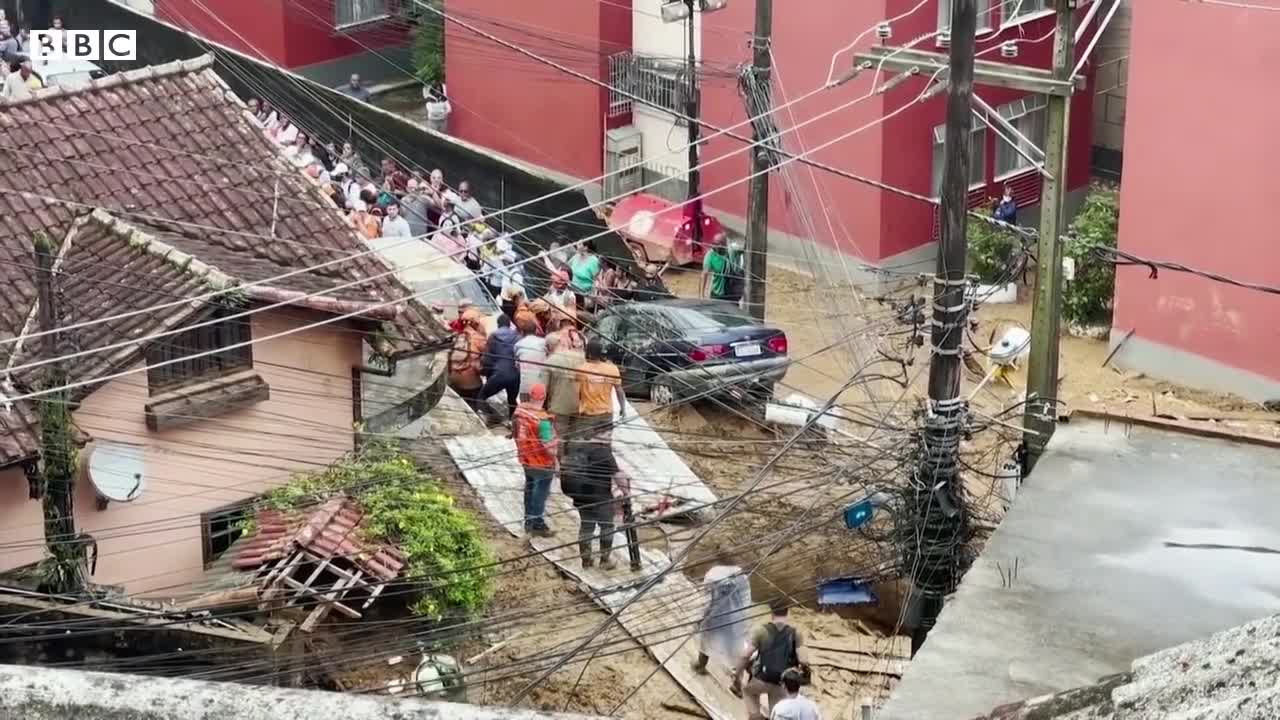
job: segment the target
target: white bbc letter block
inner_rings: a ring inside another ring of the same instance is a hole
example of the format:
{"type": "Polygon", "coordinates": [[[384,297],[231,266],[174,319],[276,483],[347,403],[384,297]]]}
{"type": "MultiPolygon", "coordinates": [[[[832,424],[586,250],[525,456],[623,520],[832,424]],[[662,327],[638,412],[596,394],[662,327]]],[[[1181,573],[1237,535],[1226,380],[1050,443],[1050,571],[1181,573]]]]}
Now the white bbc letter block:
{"type": "Polygon", "coordinates": [[[61,60],[63,56],[63,30],[40,30],[31,32],[33,60],[46,61],[61,60]]]}
{"type": "Polygon", "coordinates": [[[101,60],[110,61],[132,61],[137,59],[137,30],[107,30],[102,32],[101,60]]]}
{"type": "Polygon", "coordinates": [[[95,30],[66,30],[67,42],[66,57],[94,62],[101,60],[100,47],[100,32],[95,30]]]}

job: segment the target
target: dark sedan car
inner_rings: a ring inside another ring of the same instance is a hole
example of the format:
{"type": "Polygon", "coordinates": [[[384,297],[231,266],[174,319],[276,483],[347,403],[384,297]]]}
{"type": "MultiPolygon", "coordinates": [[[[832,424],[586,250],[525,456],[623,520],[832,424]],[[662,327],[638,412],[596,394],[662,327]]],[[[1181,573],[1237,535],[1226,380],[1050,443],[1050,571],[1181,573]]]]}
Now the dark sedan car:
{"type": "Polygon", "coordinates": [[[619,303],[608,308],[592,324],[591,333],[603,340],[610,358],[620,369],[627,392],[648,397],[657,405],[667,405],[679,399],[713,395],[766,400],[772,393],[773,385],[785,376],[788,363],[788,342],[784,331],[763,325],[729,303],[699,299],[667,299],[648,302],[619,303]]]}

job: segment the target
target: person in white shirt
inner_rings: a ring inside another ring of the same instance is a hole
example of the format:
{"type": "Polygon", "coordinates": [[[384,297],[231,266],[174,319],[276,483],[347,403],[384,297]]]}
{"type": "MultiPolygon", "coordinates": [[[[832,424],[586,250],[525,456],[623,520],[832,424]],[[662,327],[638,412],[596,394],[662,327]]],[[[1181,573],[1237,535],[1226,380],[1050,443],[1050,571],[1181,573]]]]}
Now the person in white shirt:
{"type": "Polygon", "coordinates": [[[300,168],[306,168],[318,162],[311,150],[310,143],[310,139],[306,133],[299,132],[294,143],[286,147],[285,151],[292,161],[294,165],[300,168]]]}
{"type": "Polygon", "coordinates": [[[546,370],[547,346],[545,338],[539,336],[534,332],[522,332],[522,336],[515,346],[515,353],[519,366],[521,383],[520,388],[521,394],[528,393],[534,384],[546,384],[546,370]]]}
{"type": "Polygon", "coordinates": [[[800,690],[802,683],[801,673],[796,668],[791,668],[783,672],[781,680],[787,696],[770,709],[770,720],[821,720],[821,714],[816,704],[808,698],[800,695],[800,690]]]}
{"type": "Polygon", "coordinates": [[[444,85],[437,91],[428,86],[424,85],[423,94],[428,127],[438,132],[443,133],[447,132],[447,120],[452,111],[452,107],[447,97],[444,85]]]}
{"type": "Polygon", "coordinates": [[[450,191],[445,195],[453,203],[455,212],[465,221],[472,221],[481,219],[484,214],[483,208],[477,200],[472,196],[469,182],[464,180],[458,184],[457,192],[450,191]]]}
{"type": "Polygon", "coordinates": [[[386,206],[386,216],[383,221],[382,226],[382,237],[412,237],[412,232],[408,222],[400,213],[400,206],[398,202],[393,201],[386,206]]]}

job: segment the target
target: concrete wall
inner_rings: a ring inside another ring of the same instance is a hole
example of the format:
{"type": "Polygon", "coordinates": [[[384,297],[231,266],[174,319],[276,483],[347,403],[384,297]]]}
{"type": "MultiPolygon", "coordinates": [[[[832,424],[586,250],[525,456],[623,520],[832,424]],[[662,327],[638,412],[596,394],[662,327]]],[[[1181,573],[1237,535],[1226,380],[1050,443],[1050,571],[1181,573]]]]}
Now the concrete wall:
{"type": "MultiPolygon", "coordinates": [[[[143,406],[148,396],[145,371],[113,380],[89,396],[75,413],[76,423],[97,442],[144,446],[144,485],[140,497],[129,503],[111,503],[105,511],[96,510],[94,491],[82,477],[76,495],[77,527],[97,538],[100,556],[95,582],[125,586],[128,591],[165,597],[179,594],[185,585],[199,578],[204,568],[201,514],[243,500],[283,483],[294,472],[320,469],[353,448],[351,368],[361,362],[361,336],[345,327],[330,325],[254,345],[255,370],[272,386],[270,400],[186,426],[153,433],[145,427],[143,406]]],[[[0,477],[0,568],[8,569],[40,559],[42,538],[40,502],[27,500],[21,473],[9,470],[0,477]]],[[[257,339],[317,320],[320,315],[268,311],[253,316],[253,337],[257,339]]]]}
{"type": "MultiPolygon", "coordinates": [[[[454,23],[446,23],[446,55],[448,87],[455,113],[449,118],[451,135],[579,178],[599,176],[602,167],[604,119],[608,98],[603,89],[523,56],[454,23]]],[[[445,10],[466,23],[598,80],[608,81],[608,55],[630,49],[630,10],[594,0],[532,0],[502,4],[500,13],[490,0],[448,0],[445,10]]]]}
{"type": "MultiPolygon", "coordinates": [[[[1268,69],[1280,62],[1280,14],[1231,7],[1175,3],[1142,3],[1134,8],[1128,113],[1125,138],[1126,166],[1121,198],[1120,248],[1133,254],[1181,263],[1247,281],[1280,286],[1280,271],[1271,210],[1280,205],[1280,187],[1274,179],[1280,156],[1272,120],[1280,104],[1274,92],[1240,92],[1241,88],[1272,87],[1268,69]],[[1208,66],[1181,50],[1207,37],[1230,38],[1216,49],[1215,63],[1208,66]],[[1214,72],[1220,67],[1231,67],[1231,82],[1225,82],[1214,72]],[[1170,98],[1183,98],[1171,113],[1170,98]]],[[[1280,297],[1235,287],[1196,276],[1164,271],[1153,281],[1143,267],[1118,268],[1112,338],[1116,341],[1132,329],[1137,333],[1115,358],[1121,364],[1194,386],[1231,391],[1260,401],[1280,397],[1280,366],[1274,361],[1280,350],[1280,297]]]]}
{"type": "Polygon", "coordinates": [[[235,684],[50,669],[41,667],[0,666],[0,718],[31,720],[204,720],[215,717],[239,720],[313,720],[323,718],[357,720],[588,720],[587,716],[380,697],[341,694],[332,692],[258,688],[235,684]]]}

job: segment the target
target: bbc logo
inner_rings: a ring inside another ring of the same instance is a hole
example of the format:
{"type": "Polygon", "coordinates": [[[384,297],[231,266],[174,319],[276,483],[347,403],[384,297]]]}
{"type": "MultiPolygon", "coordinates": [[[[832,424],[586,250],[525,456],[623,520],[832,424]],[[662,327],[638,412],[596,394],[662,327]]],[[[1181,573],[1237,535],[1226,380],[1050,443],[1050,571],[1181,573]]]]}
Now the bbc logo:
{"type": "Polygon", "coordinates": [[[93,62],[100,61],[137,60],[136,30],[43,30],[31,32],[32,42],[31,46],[33,59],[42,62],[75,59],[93,62]]]}

